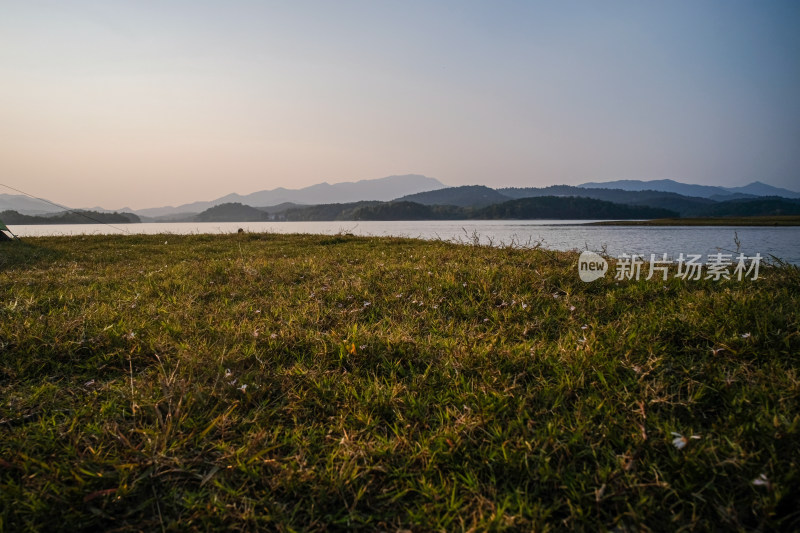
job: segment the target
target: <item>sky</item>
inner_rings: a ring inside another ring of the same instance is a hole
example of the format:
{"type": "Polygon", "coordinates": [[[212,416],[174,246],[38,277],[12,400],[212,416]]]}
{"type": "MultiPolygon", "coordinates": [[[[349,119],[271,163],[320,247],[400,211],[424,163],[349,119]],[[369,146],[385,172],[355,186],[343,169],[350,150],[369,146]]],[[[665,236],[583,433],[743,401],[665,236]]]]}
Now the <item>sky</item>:
{"type": "Polygon", "coordinates": [[[173,205],[278,187],[297,188],[325,181],[332,183],[414,173],[434,177],[449,185],[540,186],[621,179],[666,179],[710,185],[737,186],[757,180],[798,191],[800,184],[800,2],[719,0],[621,1],[443,1],[363,2],[177,1],[1,1],[0,6],[0,182],[72,207],[140,208],[173,205]]]}

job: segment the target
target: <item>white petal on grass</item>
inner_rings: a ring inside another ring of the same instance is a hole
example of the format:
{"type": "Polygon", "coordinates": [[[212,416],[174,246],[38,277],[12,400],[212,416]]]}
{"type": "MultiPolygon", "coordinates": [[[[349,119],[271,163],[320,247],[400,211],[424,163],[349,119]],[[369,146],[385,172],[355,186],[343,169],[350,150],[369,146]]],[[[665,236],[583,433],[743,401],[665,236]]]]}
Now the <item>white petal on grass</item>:
{"type": "Polygon", "coordinates": [[[673,432],[672,433],[675,437],[672,441],[673,446],[674,446],[679,450],[683,449],[689,441],[684,437],[677,433],[673,432]]]}
{"type": "Polygon", "coordinates": [[[688,443],[690,438],[691,439],[697,440],[701,439],[701,435],[692,435],[688,438],[681,435],[681,434],[674,432],[670,432],[674,437],[671,443],[679,450],[683,449],[688,443]]]}

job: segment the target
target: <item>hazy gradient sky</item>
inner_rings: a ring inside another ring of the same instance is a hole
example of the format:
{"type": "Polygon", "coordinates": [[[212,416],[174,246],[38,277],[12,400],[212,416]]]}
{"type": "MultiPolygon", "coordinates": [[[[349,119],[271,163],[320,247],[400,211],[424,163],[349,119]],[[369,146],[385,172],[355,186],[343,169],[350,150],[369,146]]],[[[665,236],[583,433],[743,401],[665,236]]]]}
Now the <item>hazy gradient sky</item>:
{"type": "Polygon", "coordinates": [[[800,190],[800,1],[751,1],[419,2],[71,1],[1,1],[0,6],[0,181],[67,205],[141,208],[211,199],[230,193],[416,173],[435,177],[450,185],[531,186],[615,179],[673,179],[704,184],[739,185],[755,180],[800,190]]]}

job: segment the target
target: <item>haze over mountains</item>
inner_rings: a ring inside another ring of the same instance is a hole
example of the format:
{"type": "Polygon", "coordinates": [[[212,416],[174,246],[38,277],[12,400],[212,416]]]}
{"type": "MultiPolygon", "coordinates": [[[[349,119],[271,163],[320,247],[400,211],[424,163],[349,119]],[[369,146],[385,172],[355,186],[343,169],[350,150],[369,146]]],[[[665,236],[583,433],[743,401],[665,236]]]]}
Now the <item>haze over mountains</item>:
{"type": "MultiPolygon", "coordinates": [[[[414,217],[440,217],[475,216],[481,209],[521,199],[543,197],[582,197],[621,205],[645,207],[674,213],[679,216],[732,215],[750,215],[780,213],[793,214],[800,198],[800,193],[757,182],[741,187],[719,187],[681,183],[674,180],[590,182],[578,186],[558,185],[540,187],[495,189],[481,185],[448,187],[437,179],[419,175],[401,175],[369,180],[331,184],[323,183],[299,189],[276,188],[243,195],[233,193],[213,200],[137,210],[122,210],[140,216],[143,221],[223,221],[339,219],[344,216],[400,216],[404,213],[414,213],[414,217]],[[454,209],[419,209],[412,206],[449,206],[454,209]],[[394,203],[394,207],[375,207],[386,202],[394,203]]],[[[0,212],[12,210],[21,214],[50,216],[65,210],[54,205],[21,195],[0,194],[0,212]]],[[[483,210],[484,213],[520,213],[511,208],[504,210],[483,210]]],[[[108,211],[100,207],[91,209],[99,212],[108,211]]]]}
{"type": "Polygon", "coordinates": [[[800,193],[776,187],[757,181],[741,187],[727,187],[699,185],[682,183],[669,179],[647,181],[637,180],[621,180],[606,182],[588,182],[579,186],[583,188],[593,188],[620,189],[630,191],[640,191],[651,190],[676,193],[681,195],[725,200],[735,197],[777,196],[787,198],[800,198],[800,193]]]}
{"type": "Polygon", "coordinates": [[[196,202],[175,207],[171,206],[138,210],[137,214],[148,217],[155,217],[180,213],[200,212],[214,206],[226,203],[240,203],[251,206],[272,206],[284,203],[311,205],[327,203],[342,203],[365,200],[388,201],[405,195],[447,187],[437,179],[419,175],[400,175],[368,180],[330,184],[326,182],[299,189],[287,189],[282,187],[270,190],[264,190],[245,195],[231,194],[206,202],[196,202]]]}
{"type": "Polygon", "coordinates": [[[24,195],[18,194],[0,194],[0,211],[13,210],[25,215],[41,215],[60,212],[65,210],[58,207],[24,195]]]}

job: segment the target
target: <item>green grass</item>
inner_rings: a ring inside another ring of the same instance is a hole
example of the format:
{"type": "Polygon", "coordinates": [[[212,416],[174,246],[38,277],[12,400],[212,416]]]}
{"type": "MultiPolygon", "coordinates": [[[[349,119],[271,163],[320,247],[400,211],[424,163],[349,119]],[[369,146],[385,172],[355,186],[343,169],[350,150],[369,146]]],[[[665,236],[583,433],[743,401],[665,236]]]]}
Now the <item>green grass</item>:
{"type": "Polygon", "coordinates": [[[590,531],[767,530],[800,528],[800,270],[791,266],[766,267],[758,281],[616,281],[609,277],[586,285],[577,278],[577,253],[492,248],[393,238],[246,234],[215,236],[102,236],[35,238],[0,245],[0,531],[256,530],[301,531],[344,530],[586,530],[590,531]],[[682,450],[673,445],[674,432],[688,438],[682,450]]]}

